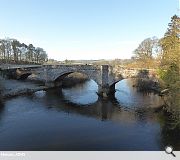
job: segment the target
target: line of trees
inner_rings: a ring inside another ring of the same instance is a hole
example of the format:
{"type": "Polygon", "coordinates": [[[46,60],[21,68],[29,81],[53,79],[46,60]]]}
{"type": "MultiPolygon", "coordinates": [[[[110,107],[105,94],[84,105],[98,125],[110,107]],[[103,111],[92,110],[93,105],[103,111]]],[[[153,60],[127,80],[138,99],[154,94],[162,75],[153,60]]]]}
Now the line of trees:
{"type": "Polygon", "coordinates": [[[45,49],[38,47],[34,47],[33,44],[26,45],[25,43],[20,43],[18,40],[14,39],[7,38],[5,39],[0,39],[0,62],[3,63],[31,63],[41,64],[47,61],[48,56],[47,55],[46,51],[43,50],[45,49]]]}
{"type": "Polygon", "coordinates": [[[168,134],[172,136],[173,135],[180,132],[180,18],[176,15],[175,15],[171,18],[171,22],[168,24],[168,28],[167,31],[164,36],[160,41],[160,44],[162,48],[161,58],[161,62],[159,68],[159,73],[160,77],[163,81],[165,87],[169,89],[169,93],[167,96],[163,97],[166,105],[165,109],[167,112],[166,116],[167,118],[165,122],[168,127],[169,132],[168,134]]]}

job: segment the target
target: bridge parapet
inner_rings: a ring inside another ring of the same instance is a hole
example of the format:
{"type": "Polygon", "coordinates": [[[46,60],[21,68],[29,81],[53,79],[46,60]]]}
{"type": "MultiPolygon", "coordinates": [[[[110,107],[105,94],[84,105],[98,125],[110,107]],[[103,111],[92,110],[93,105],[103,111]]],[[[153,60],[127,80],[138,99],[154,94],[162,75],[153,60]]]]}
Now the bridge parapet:
{"type": "Polygon", "coordinates": [[[23,69],[28,68],[33,68],[31,69],[36,68],[40,68],[43,66],[41,65],[18,65],[6,64],[2,64],[4,65],[0,65],[0,69],[3,70],[7,70],[16,69],[20,69],[25,68],[23,69]]]}
{"type": "Polygon", "coordinates": [[[98,65],[94,66],[96,65],[43,65],[43,68],[50,69],[63,69],[64,68],[69,69],[73,69],[71,68],[78,70],[78,69],[83,70],[91,70],[89,69],[94,70],[98,70],[102,67],[98,65]]]}

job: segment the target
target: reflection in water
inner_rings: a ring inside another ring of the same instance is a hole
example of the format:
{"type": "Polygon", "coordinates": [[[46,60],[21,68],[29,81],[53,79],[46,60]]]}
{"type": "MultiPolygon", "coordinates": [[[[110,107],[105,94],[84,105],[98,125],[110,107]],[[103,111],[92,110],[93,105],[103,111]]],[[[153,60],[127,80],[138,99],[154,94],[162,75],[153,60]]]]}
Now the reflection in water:
{"type": "MultiPolygon", "coordinates": [[[[163,150],[165,145],[164,138],[168,132],[164,129],[166,125],[163,113],[155,112],[153,108],[159,107],[162,103],[160,98],[153,94],[145,95],[137,93],[135,89],[131,87],[130,80],[125,80],[118,83],[116,86],[117,93],[113,99],[101,99],[96,95],[97,85],[92,81],[88,81],[84,83],[68,89],[63,89],[49,90],[45,92],[40,91],[31,96],[18,97],[5,102],[4,113],[0,123],[0,130],[4,130],[0,134],[0,150],[163,150]]],[[[167,138],[167,142],[172,145],[175,149],[179,149],[180,145],[172,139],[167,138]]],[[[180,139],[178,133],[174,138],[180,139]]]]}
{"type": "Polygon", "coordinates": [[[164,120],[162,126],[162,130],[161,134],[162,140],[162,145],[164,146],[171,145],[171,143],[173,143],[175,147],[175,150],[180,150],[180,140],[179,142],[180,136],[180,113],[165,113],[164,119],[162,120],[164,120]]]}
{"type": "Polygon", "coordinates": [[[38,91],[34,93],[35,96],[39,98],[41,98],[45,96],[46,92],[47,91],[38,91]]]}
{"type": "Polygon", "coordinates": [[[180,131],[180,93],[179,91],[171,94],[172,95],[165,98],[168,105],[166,106],[165,107],[163,115],[165,115],[160,119],[163,121],[162,126],[162,136],[161,134],[163,141],[162,145],[169,145],[171,141],[172,142],[175,144],[176,148],[176,150],[180,150],[180,141],[176,139],[179,139],[180,131]]]}
{"type": "MultiPolygon", "coordinates": [[[[3,112],[4,112],[4,104],[2,102],[0,102],[0,122],[3,115],[3,112]]],[[[1,123],[1,122],[0,123],[1,123]]]]}
{"type": "Polygon", "coordinates": [[[95,93],[98,91],[98,87],[96,83],[92,80],[88,81],[80,85],[77,85],[68,89],[67,88],[62,90],[63,93],[65,98],[68,100],[69,100],[77,104],[87,105],[93,103],[97,101],[98,97],[99,96],[95,93]]]}
{"type": "Polygon", "coordinates": [[[116,89],[117,90],[115,94],[115,95],[118,100],[119,103],[123,106],[131,109],[135,108],[152,107],[157,107],[163,105],[163,103],[161,99],[158,95],[155,95],[152,93],[147,94],[139,92],[136,91],[136,88],[134,88],[133,89],[132,84],[133,86],[132,81],[128,80],[123,80],[118,83],[117,82],[116,89]],[[128,82],[128,86],[127,84],[128,82]]]}

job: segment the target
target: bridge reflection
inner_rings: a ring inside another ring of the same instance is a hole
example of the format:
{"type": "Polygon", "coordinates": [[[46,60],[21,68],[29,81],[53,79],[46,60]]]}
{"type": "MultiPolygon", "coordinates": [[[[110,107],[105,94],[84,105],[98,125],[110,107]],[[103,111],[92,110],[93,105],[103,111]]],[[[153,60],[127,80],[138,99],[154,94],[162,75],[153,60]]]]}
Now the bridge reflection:
{"type": "Polygon", "coordinates": [[[109,120],[119,122],[133,123],[139,119],[139,121],[153,121],[152,112],[152,110],[139,108],[134,109],[126,108],[120,105],[118,101],[115,97],[110,97],[106,99],[105,99],[98,97],[97,101],[93,103],[84,105],[72,102],[72,101],[67,99],[61,90],[48,90],[44,96],[42,101],[44,102],[46,107],[49,109],[54,109],[61,112],[62,111],[69,114],[76,114],[87,117],[91,117],[102,121],[109,120]],[[142,111],[144,116],[142,116],[142,111]],[[147,116],[150,115],[152,115],[151,116],[147,116]]]}

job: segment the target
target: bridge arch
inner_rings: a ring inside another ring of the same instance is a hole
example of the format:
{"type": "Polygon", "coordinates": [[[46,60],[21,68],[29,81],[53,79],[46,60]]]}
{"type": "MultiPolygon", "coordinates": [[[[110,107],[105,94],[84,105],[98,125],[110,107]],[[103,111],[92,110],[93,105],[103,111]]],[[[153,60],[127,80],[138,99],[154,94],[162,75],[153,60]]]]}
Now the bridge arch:
{"type": "Polygon", "coordinates": [[[87,78],[92,80],[96,82],[98,86],[99,84],[100,86],[100,79],[98,75],[96,74],[98,73],[92,73],[88,71],[76,70],[68,70],[70,71],[66,71],[58,73],[57,73],[54,75],[52,81],[56,84],[54,85],[58,84],[58,80],[59,82],[61,81],[67,76],[73,73],[79,73],[83,75],[87,76],[87,78]]]}
{"type": "Polygon", "coordinates": [[[15,73],[16,77],[16,79],[20,80],[24,80],[28,78],[28,76],[29,76],[33,73],[31,71],[27,71],[19,69],[16,69],[15,73]]]}
{"type": "Polygon", "coordinates": [[[119,75],[115,77],[114,75],[110,75],[109,78],[109,86],[111,87],[115,86],[115,84],[122,80],[128,78],[126,77],[125,77],[120,74],[119,75]]]}

